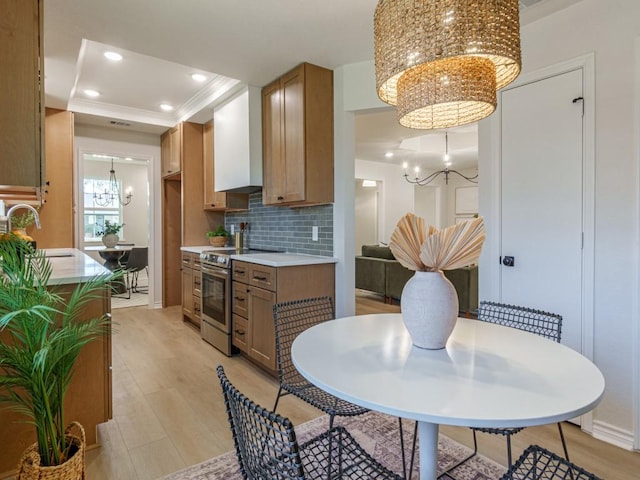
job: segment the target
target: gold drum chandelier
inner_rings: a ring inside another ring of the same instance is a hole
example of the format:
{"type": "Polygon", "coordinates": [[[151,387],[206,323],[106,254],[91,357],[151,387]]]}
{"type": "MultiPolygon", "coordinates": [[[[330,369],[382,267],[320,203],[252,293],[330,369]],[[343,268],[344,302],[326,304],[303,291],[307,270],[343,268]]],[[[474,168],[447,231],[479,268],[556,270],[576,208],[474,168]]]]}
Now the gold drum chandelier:
{"type": "Polygon", "coordinates": [[[379,0],[374,17],[375,63],[377,92],[382,101],[397,106],[398,119],[402,125],[412,128],[427,129],[445,128],[475,122],[491,114],[496,108],[496,91],[511,83],[521,71],[518,0],[379,0]]]}

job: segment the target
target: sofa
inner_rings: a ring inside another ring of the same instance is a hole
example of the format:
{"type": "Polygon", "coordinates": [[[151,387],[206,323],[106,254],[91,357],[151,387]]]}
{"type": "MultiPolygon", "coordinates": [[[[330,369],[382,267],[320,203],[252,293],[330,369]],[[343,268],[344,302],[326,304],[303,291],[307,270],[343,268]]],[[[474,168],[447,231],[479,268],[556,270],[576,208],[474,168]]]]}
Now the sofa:
{"type": "MultiPolygon", "coordinates": [[[[362,254],[355,259],[356,288],[373,292],[382,295],[387,303],[400,299],[404,285],[413,276],[414,272],[404,267],[396,260],[388,246],[362,245],[362,254]]],[[[444,273],[454,286],[458,295],[460,312],[468,315],[476,311],[478,307],[478,266],[471,266],[458,269],[445,271],[444,273]]]]}

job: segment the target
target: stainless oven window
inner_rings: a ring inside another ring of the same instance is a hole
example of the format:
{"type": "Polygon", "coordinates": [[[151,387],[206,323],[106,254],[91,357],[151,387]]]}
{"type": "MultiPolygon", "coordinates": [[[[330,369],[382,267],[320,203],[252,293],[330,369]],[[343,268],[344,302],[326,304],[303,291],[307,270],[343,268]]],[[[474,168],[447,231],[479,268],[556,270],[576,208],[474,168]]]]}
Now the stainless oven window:
{"type": "Polygon", "coordinates": [[[219,328],[226,331],[229,328],[226,309],[228,300],[227,295],[227,289],[228,275],[226,271],[222,273],[214,273],[213,269],[203,268],[202,271],[201,292],[203,318],[219,328]]]}

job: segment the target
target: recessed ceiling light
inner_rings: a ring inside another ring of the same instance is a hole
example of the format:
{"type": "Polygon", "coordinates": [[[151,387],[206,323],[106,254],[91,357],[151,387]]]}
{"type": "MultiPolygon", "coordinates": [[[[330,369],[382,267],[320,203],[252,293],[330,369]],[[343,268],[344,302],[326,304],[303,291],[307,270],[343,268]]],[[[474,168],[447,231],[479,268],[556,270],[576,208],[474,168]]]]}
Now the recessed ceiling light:
{"type": "Polygon", "coordinates": [[[394,156],[393,152],[386,152],[385,155],[386,158],[392,158],[394,156]]]}
{"type": "Polygon", "coordinates": [[[160,103],[160,108],[165,111],[172,111],[174,107],[168,104],[164,103],[162,103],[161,105],[160,103]]]}
{"type": "Polygon", "coordinates": [[[108,52],[104,52],[104,56],[108,59],[114,61],[121,61],[123,58],[124,57],[120,54],[116,52],[112,51],[106,51],[108,52]]]}
{"type": "Polygon", "coordinates": [[[195,73],[191,75],[191,76],[194,81],[200,82],[204,82],[207,78],[205,75],[197,73],[195,73]]]}
{"type": "Polygon", "coordinates": [[[83,91],[86,96],[95,98],[96,97],[100,96],[100,92],[97,91],[92,89],[86,89],[83,91]]]}
{"type": "Polygon", "coordinates": [[[134,160],[130,157],[125,157],[125,160],[127,161],[131,161],[134,160]]]}

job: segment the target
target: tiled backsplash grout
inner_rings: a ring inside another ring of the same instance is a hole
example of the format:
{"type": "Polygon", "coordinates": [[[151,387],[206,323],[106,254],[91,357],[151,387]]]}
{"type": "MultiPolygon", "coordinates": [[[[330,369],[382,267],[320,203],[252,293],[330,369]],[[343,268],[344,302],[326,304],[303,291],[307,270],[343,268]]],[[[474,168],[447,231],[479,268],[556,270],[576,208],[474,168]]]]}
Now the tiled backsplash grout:
{"type": "Polygon", "coordinates": [[[239,231],[239,223],[244,222],[250,225],[245,233],[244,246],[249,248],[284,251],[291,253],[311,254],[325,256],[333,256],[333,204],[319,206],[290,208],[281,206],[263,206],[262,201],[262,192],[250,194],[249,201],[249,210],[245,212],[225,213],[225,227],[229,232],[234,224],[235,231],[239,231]],[[312,226],[318,226],[318,241],[312,241],[312,226]]]}

